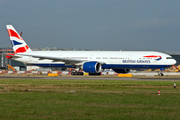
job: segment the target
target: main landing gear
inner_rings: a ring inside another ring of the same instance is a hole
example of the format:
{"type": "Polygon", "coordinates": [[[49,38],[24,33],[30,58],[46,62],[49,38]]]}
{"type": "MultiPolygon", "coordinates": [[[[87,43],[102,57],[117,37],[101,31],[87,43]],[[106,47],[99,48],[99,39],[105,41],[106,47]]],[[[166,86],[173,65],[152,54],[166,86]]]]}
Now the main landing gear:
{"type": "Polygon", "coordinates": [[[83,72],[79,72],[75,71],[76,72],[72,72],[71,75],[84,75],[84,73],[83,72]]]}
{"type": "Polygon", "coordinates": [[[163,76],[164,74],[163,73],[159,73],[159,76],[163,76]]]}
{"type": "MultiPolygon", "coordinates": [[[[84,73],[82,69],[80,67],[79,69],[75,69],[75,71],[72,71],[71,74],[72,76],[76,75],[80,75],[80,76],[84,75],[84,73]]],[[[101,75],[100,71],[99,73],[88,73],[89,76],[100,76],[101,75]]]]}
{"type": "MultiPolygon", "coordinates": [[[[82,75],[80,76],[84,75],[84,72],[80,72],[74,71],[76,72],[73,72],[70,74],[74,76],[75,75],[82,75]]],[[[89,73],[89,76],[100,76],[102,74],[100,73],[89,73]]]]}

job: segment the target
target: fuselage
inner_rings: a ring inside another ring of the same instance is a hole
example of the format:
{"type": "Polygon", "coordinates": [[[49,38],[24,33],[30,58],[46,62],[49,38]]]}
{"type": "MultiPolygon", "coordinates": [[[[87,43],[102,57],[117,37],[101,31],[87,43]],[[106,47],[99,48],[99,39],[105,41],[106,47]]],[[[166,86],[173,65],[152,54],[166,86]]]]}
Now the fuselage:
{"type": "MultiPolygon", "coordinates": [[[[169,55],[164,53],[151,51],[28,51],[30,52],[23,53],[23,55],[21,58],[15,58],[15,60],[22,62],[29,65],[34,65],[44,67],[75,67],[66,63],[59,61],[55,61],[47,59],[41,59],[29,56],[24,56],[25,55],[24,54],[33,55],[47,56],[51,57],[55,57],[71,59],[86,61],[96,61],[102,63],[102,69],[122,69],[126,68],[133,69],[145,68],[149,69],[164,68],[169,67],[175,64],[177,62],[169,55]]],[[[16,54],[20,56],[21,53],[16,54]]]]}
{"type": "Polygon", "coordinates": [[[112,69],[117,73],[127,73],[132,69],[151,69],[164,68],[169,67],[175,64],[177,62],[169,55],[164,53],[151,51],[32,51],[30,48],[23,39],[14,28],[12,25],[6,25],[7,29],[10,39],[14,52],[14,54],[6,54],[7,56],[5,57],[12,59],[22,62],[28,65],[34,65],[44,67],[66,67],[83,69],[84,72],[99,74],[102,68],[103,69],[112,69]]]}

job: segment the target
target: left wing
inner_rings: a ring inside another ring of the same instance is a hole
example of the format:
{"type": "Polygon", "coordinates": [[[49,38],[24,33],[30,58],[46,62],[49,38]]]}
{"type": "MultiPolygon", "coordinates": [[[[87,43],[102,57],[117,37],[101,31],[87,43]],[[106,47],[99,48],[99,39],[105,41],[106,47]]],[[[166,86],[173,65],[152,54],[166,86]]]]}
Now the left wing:
{"type": "MultiPolygon", "coordinates": [[[[27,56],[31,56],[35,58],[39,58],[39,60],[50,59],[48,60],[53,60],[53,62],[65,62],[66,65],[74,65],[78,66],[79,65],[83,65],[84,63],[90,61],[88,60],[73,59],[67,58],[55,57],[47,56],[37,55],[23,54],[19,53],[21,54],[16,54],[18,55],[27,56]]],[[[98,61],[102,64],[106,64],[106,63],[98,61]]]]}
{"type": "Polygon", "coordinates": [[[27,56],[31,56],[35,58],[39,58],[39,60],[50,59],[48,60],[53,60],[53,62],[65,62],[66,65],[81,65],[85,62],[87,62],[85,60],[73,59],[66,58],[54,57],[47,56],[35,55],[23,54],[19,54],[17,55],[27,56]]]}

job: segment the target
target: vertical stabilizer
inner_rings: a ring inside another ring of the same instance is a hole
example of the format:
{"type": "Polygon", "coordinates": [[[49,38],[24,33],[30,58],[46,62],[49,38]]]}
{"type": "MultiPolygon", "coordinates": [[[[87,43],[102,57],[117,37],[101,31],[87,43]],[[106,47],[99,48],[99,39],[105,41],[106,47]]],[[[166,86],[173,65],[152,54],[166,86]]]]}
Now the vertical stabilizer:
{"type": "Polygon", "coordinates": [[[28,51],[32,51],[26,43],[14,28],[12,25],[6,25],[7,29],[11,42],[14,52],[15,53],[23,53],[28,51]]]}

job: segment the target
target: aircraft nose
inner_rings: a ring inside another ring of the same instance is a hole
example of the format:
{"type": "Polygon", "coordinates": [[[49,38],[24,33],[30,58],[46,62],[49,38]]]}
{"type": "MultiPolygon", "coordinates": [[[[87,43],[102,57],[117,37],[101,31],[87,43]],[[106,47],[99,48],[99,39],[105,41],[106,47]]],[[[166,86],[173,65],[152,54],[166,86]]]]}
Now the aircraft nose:
{"type": "Polygon", "coordinates": [[[177,63],[175,59],[174,58],[172,64],[173,62],[173,65],[177,63]]]}

